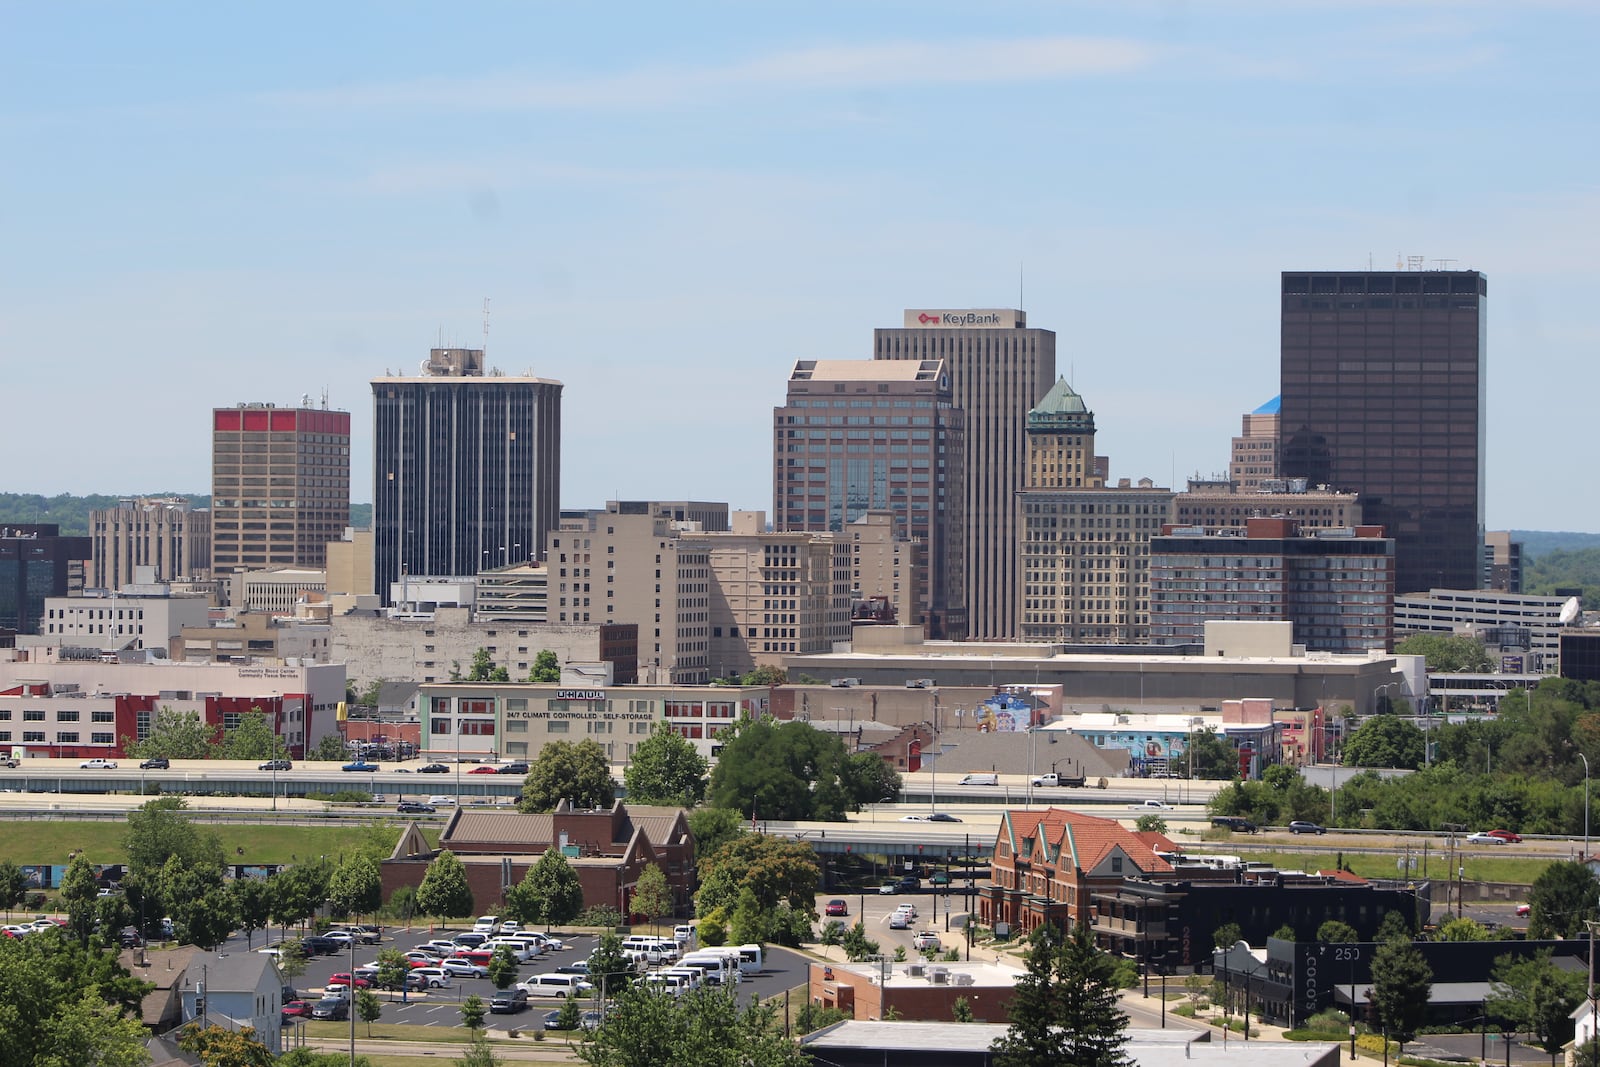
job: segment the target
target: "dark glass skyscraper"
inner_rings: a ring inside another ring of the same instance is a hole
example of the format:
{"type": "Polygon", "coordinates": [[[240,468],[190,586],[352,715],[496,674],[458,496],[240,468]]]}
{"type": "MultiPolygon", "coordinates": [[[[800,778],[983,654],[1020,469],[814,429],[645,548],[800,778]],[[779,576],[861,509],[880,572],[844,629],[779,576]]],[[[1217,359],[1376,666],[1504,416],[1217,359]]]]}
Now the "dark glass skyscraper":
{"type": "Polygon", "coordinates": [[[420,377],[386,377],[373,380],[375,456],[374,517],[374,590],[389,604],[390,586],[404,575],[469,576],[484,569],[540,558],[548,532],[559,524],[560,420],[562,382],[484,373],[482,350],[433,349],[420,377]]]}
{"type": "Polygon", "coordinates": [[[1282,273],[1280,459],[1282,476],[1361,494],[1364,522],[1383,526],[1396,543],[1395,593],[1441,588],[1472,589],[1481,584],[1484,529],[1485,323],[1486,278],[1477,271],[1416,271],[1390,272],[1286,272],[1282,273]]]}

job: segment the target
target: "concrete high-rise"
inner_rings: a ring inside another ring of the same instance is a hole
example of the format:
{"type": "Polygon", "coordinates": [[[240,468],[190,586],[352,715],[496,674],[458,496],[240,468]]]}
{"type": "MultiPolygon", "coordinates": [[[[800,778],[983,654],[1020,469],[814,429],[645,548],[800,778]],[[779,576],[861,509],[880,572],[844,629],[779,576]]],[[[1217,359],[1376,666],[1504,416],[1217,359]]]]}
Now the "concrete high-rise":
{"type": "Polygon", "coordinates": [[[842,534],[871,511],[893,513],[899,535],[922,542],[926,549],[923,587],[916,591],[914,611],[899,622],[923,627],[929,637],[958,640],[968,634],[963,575],[964,506],[964,413],[953,406],[951,380],[942,359],[911,362],[801,360],[791,370],[785,405],[774,410],[774,528],[779,531],[823,531],[842,534]]]}
{"type": "Polygon", "coordinates": [[[115,508],[91,510],[90,527],[93,544],[92,569],[87,581],[91,588],[115,590],[134,581],[135,567],[151,567],[155,582],[166,583],[181,579],[203,579],[210,576],[211,512],[191,509],[188,499],[176,497],[122,499],[115,508]]]}
{"type": "Polygon", "coordinates": [[[560,413],[562,382],[532,377],[485,373],[482,349],[432,349],[419,377],[386,376],[373,380],[375,465],[374,508],[375,591],[389,603],[391,586],[403,576],[469,576],[488,568],[533,558],[559,523],[560,413]]]}
{"type": "Polygon", "coordinates": [[[1364,522],[1381,526],[1395,542],[1395,592],[1404,593],[1440,588],[1477,589],[1483,578],[1486,366],[1485,325],[1486,278],[1476,271],[1420,270],[1389,272],[1284,272],[1281,279],[1280,432],[1279,462],[1282,476],[1360,494],[1364,522]]]}
{"type": "Polygon", "coordinates": [[[874,357],[880,360],[943,360],[949,374],[953,405],[965,413],[963,458],[964,494],[964,571],[968,636],[980,639],[1006,639],[1017,634],[1018,563],[1017,559],[1018,513],[1016,494],[1025,485],[1027,458],[1025,428],[1028,411],[1041,400],[1055,381],[1055,333],[1027,326],[1024,311],[1008,309],[960,310],[905,310],[903,327],[875,330],[874,357]]]}
{"type": "Polygon", "coordinates": [[[224,577],[232,573],[281,566],[321,569],[325,564],[327,543],[339,539],[350,522],[350,413],[316,408],[281,408],[271,404],[251,403],[213,410],[213,470],[211,520],[213,576],[224,577]]]}

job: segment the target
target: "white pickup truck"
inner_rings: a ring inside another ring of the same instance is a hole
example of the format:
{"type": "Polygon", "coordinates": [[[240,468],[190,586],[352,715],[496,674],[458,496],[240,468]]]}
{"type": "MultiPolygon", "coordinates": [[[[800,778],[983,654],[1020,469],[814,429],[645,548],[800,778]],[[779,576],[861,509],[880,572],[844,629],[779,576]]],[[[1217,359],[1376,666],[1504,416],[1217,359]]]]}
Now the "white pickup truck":
{"type": "Polygon", "coordinates": [[[1172,805],[1162,801],[1152,799],[1128,805],[1129,810],[1140,811],[1165,811],[1174,810],[1172,805]]]}
{"type": "Polygon", "coordinates": [[[1030,780],[1030,784],[1035,787],[1083,787],[1085,779],[1082,775],[1072,776],[1062,775],[1054,772],[1034,777],[1030,780]]]}

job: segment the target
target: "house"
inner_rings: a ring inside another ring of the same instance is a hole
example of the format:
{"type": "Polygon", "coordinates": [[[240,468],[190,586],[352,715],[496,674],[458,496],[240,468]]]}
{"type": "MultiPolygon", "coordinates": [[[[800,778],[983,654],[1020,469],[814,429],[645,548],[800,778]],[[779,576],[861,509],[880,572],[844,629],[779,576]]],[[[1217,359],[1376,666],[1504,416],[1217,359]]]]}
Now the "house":
{"type": "Polygon", "coordinates": [[[254,1038],[275,1054],[281,1052],[281,994],[284,982],[274,957],[260,952],[202,953],[190,958],[181,983],[176,987],[182,1005],[181,1023],[194,1022],[203,1027],[215,1025],[236,1031],[249,1027],[254,1030],[254,1038]]]}
{"type": "Polygon", "coordinates": [[[502,899],[504,885],[519,883],[537,860],[552,847],[562,851],[579,875],[585,906],[610,905],[626,915],[640,874],[651,863],[660,867],[679,907],[687,907],[694,882],[694,846],[684,810],[675,807],[626,806],[619,800],[607,809],[579,810],[563,799],[552,813],[539,814],[460,808],[454,811],[439,839],[439,850],[432,849],[420,833],[409,827],[381,868],[384,899],[402,886],[419,887],[430,861],[442,850],[452,851],[464,864],[470,889],[480,911],[502,899]]]}

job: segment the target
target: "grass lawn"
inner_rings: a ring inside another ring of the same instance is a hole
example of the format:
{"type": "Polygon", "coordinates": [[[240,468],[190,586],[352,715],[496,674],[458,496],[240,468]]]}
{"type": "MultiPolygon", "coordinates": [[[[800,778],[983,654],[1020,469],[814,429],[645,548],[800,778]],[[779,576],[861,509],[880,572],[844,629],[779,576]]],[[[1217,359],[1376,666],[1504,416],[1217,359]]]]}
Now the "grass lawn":
{"type": "MultiPolygon", "coordinates": [[[[201,829],[216,833],[221,840],[228,863],[287,863],[320,855],[336,857],[359,846],[367,837],[370,825],[297,826],[264,824],[199,824],[201,829]]],[[[0,856],[21,863],[65,863],[67,851],[81,849],[92,863],[125,862],[122,843],[127,829],[124,823],[101,821],[40,820],[36,821],[0,820],[0,856]]],[[[398,837],[400,825],[380,823],[391,846],[398,837]]],[[[424,834],[436,845],[439,830],[425,827],[424,834]]]]}
{"type": "MultiPolygon", "coordinates": [[[[357,1020],[356,1025],[357,1043],[391,1041],[463,1046],[468,1042],[468,1033],[463,1026],[428,1026],[373,1022],[368,1036],[368,1025],[357,1020]]],[[[347,1021],[336,1022],[308,1020],[305,1025],[306,1038],[319,1043],[334,1043],[348,1040],[349,1025],[347,1021]]],[[[515,1029],[531,1031],[535,1024],[535,1013],[542,1015],[548,1009],[540,1007],[514,1016],[489,1016],[485,1022],[494,1029],[515,1029]]],[[[503,1040],[491,1039],[491,1044],[527,1047],[531,1044],[543,1044],[559,1050],[572,1043],[572,1038],[562,1031],[547,1031],[544,1043],[533,1043],[525,1039],[503,1040]]]]}
{"type": "MultiPolygon", "coordinates": [[[[1468,855],[1461,860],[1467,881],[1501,882],[1531,885],[1554,860],[1550,858],[1499,856],[1487,858],[1468,855]]],[[[1285,868],[1319,869],[1333,867],[1338,855],[1332,852],[1313,853],[1240,848],[1238,852],[1248,858],[1263,860],[1285,868]]],[[[1392,879],[1397,876],[1396,862],[1398,850],[1380,854],[1345,852],[1343,858],[1355,874],[1363,877],[1392,879]]],[[[1455,873],[1451,868],[1449,851],[1442,848],[1428,851],[1427,877],[1440,881],[1452,879],[1455,873]]],[[[1410,877],[1420,880],[1423,876],[1420,851],[1413,849],[1411,855],[1419,864],[1410,877]]]]}

